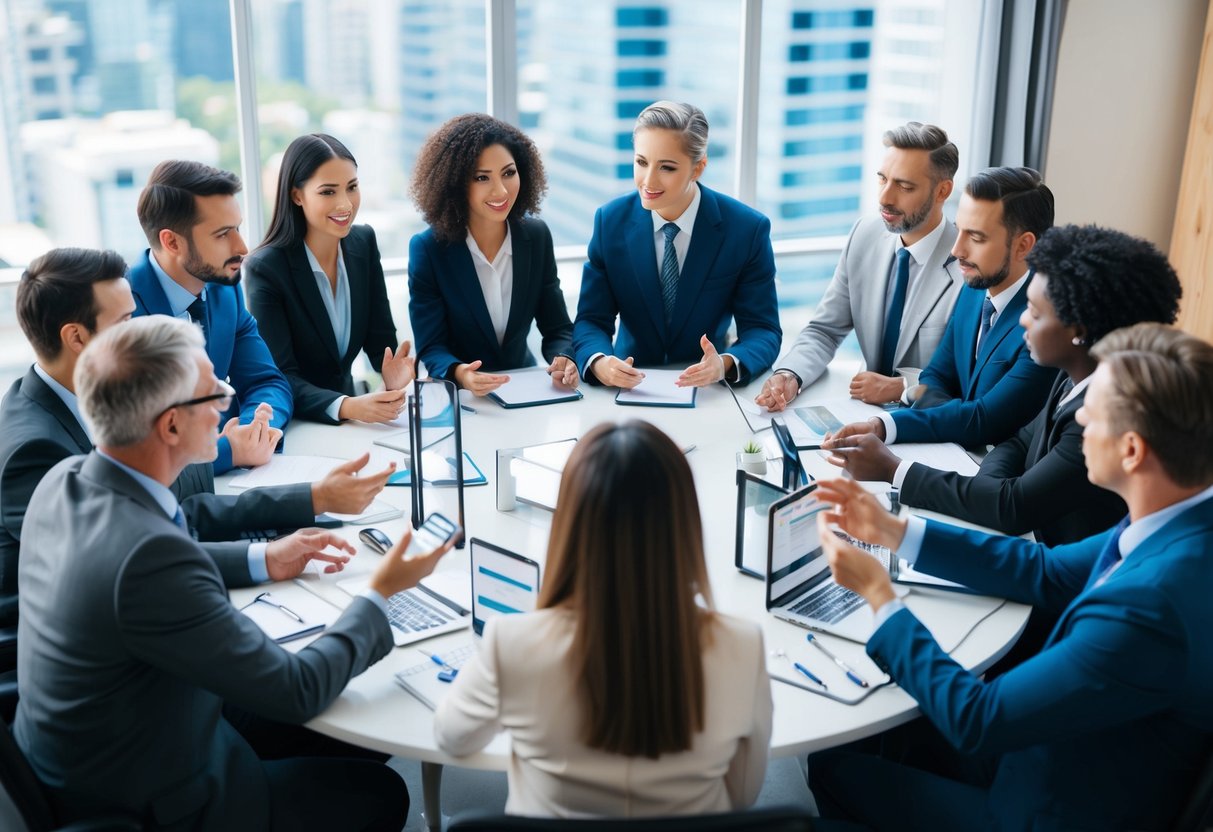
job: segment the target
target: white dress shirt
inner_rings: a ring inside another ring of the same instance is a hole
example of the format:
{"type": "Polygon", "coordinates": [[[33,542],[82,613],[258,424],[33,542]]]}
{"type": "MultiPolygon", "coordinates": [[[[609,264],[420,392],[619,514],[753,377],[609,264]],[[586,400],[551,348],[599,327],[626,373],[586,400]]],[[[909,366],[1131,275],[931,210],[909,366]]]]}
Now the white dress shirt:
{"type": "Polygon", "coordinates": [[[466,241],[499,346],[503,343],[511,307],[513,278],[512,235],[507,223],[505,239],[491,263],[477,245],[470,231],[467,235],[466,241]]]}

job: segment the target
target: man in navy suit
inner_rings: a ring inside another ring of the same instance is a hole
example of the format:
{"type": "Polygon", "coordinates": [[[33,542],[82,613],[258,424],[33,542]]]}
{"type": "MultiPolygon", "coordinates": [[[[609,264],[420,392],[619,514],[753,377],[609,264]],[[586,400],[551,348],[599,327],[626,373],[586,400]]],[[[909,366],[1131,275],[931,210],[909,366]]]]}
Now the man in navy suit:
{"type": "Polygon", "coordinates": [[[915,406],[843,427],[822,446],[832,449],[857,444],[861,435],[873,433],[886,442],[956,442],[966,446],[998,443],[1032,420],[1045,402],[1058,371],[1033,363],[1018,321],[1027,303],[1027,285],[1031,277],[1026,258],[1038,239],[1054,224],[1054,197],[1037,172],[1029,168],[1000,167],[979,172],[967,183],[957,211],[958,236],[952,250],[965,280],[944,337],[911,394],[915,406]]]}
{"type": "Polygon", "coordinates": [[[635,192],[612,201],[598,210],[584,270],[572,344],[581,376],[591,383],[630,388],[640,383],[644,373],[631,365],[651,366],[692,361],[678,380],[681,386],[701,386],[723,380],[744,384],[771,365],[782,341],[774,283],[775,269],[768,218],[741,203],[698,184],[707,163],[708,124],[701,110],[693,105],[662,101],[649,106],[639,115],[633,136],[635,192]],[[736,320],[737,340],[727,344],[729,325],[736,320]],[[617,317],[620,329],[612,344],[617,317]]]}
{"type": "Polygon", "coordinates": [[[1209,754],[1213,728],[1213,655],[1206,640],[1213,624],[1207,589],[1213,585],[1213,408],[1213,345],[1161,324],[1144,323],[1109,334],[1091,350],[1099,362],[1078,415],[1090,481],[1123,497],[1130,513],[1117,527],[1079,542],[1050,548],[1017,538],[991,536],[919,518],[894,518],[852,480],[823,482],[819,495],[836,507],[819,515],[819,527],[836,580],[863,595],[876,611],[877,628],[868,643],[868,653],[918,703],[924,715],[962,755],[968,783],[845,749],[811,756],[809,779],[823,815],[852,817],[876,828],[973,829],[1169,829],[1209,754]],[[988,683],[956,664],[893,593],[886,568],[828,531],[832,521],[857,538],[888,546],[921,570],[993,594],[1048,608],[1061,616],[1042,652],[988,683]]]}
{"type": "Polygon", "coordinates": [[[231,408],[227,412],[213,471],[219,475],[235,467],[252,467],[268,462],[293,411],[293,397],[288,381],[276,365],[247,308],[239,285],[242,261],[248,250],[240,235],[241,211],[235,196],[241,188],[239,177],[193,161],[164,161],[154,169],[137,203],[139,220],[151,247],[128,273],[136,304],[136,315],[163,314],[200,323],[204,332],[207,353],[220,379],[227,378],[237,392],[231,408]]]}

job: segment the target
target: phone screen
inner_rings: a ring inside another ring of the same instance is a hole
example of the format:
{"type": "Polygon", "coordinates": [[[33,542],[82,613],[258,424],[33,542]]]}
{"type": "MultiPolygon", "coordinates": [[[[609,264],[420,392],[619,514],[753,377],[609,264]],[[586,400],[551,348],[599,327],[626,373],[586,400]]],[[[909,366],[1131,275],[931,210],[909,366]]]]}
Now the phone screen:
{"type": "Polygon", "coordinates": [[[429,515],[420,528],[415,531],[405,554],[410,555],[427,553],[439,547],[453,536],[459,532],[459,526],[440,513],[434,512],[429,515]]]}

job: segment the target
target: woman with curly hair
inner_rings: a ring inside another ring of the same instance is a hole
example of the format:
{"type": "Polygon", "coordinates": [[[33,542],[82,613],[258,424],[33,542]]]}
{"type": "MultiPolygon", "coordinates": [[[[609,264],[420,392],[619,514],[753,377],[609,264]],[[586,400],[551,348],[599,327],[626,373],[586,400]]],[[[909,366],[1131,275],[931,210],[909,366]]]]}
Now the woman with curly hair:
{"type": "Polygon", "coordinates": [[[576,387],[580,379],[570,355],[572,327],[558,279],[551,235],[545,223],[534,216],[547,186],[542,162],[532,141],[512,125],[483,114],[467,114],[453,118],[432,134],[420,151],[410,193],[430,228],[412,238],[409,250],[409,310],[419,355],[432,377],[448,379],[482,397],[509,380],[499,371],[536,365],[526,342],[533,320],[539,327],[548,373],[566,386],[576,387]]]}
{"type": "Polygon", "coordinates": [[[1082,427],[1074,420],[1097,362],[1090,354],[1092,346],[1110,331],[1141,322],[1173,323],[1182,291],[1176,273],[1163,255],[1151,243],[1113,230],[1090,226],[1066,225],[1046,232],[1027,257],[1034,273],[1027,292],[1028,304],[1020,319],[1032,358],[1037,364],[1061,370],[1043,409],[1033,421],[988,453],[975,476],[965,476],[898,459],[881,441],[866,443],[835,458],[858,480],[885,480],[899,486],[901,503],[937,511],[1013,535],[1033,531],[1037,540],[1051,546],[1080,540],[1114,525],[1127,511],[1122,499],[1088,481],[1083,451],[1082,427]]]}
{"type": "Polygon", "coordinates": [[[276,363],[290,381],[297,416],[334,425],[340,421],[387,422],[397,417],[404,406],[404,389],[415,374],[407,340],[396,349],[396,330],[390,309],[375,233],[369,225],[354,225],[361,201],[356,160],[343,143],[327,134],[308,134],[294,139],[283,156],[270,228],[260,246],[243,261],[243,275],[248,287],[248,306],[276,363]],[[350,367],[362,351],[384,380],[384,390],[357,395],[350,367]]]}

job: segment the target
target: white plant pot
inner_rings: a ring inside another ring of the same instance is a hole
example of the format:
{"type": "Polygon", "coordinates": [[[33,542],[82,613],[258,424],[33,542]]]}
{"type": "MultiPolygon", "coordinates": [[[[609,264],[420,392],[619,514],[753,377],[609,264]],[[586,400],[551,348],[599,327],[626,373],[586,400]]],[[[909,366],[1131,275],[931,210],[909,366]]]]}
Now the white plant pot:
{"type": "Polygon", "coordinates": [[[767,471],[767,462],[765,456],[765,452],[760,451],[753,453],[739,452],[737,455],[737,467],[740,469],[756,475],[765,475],[767,471]]]}

